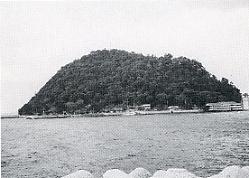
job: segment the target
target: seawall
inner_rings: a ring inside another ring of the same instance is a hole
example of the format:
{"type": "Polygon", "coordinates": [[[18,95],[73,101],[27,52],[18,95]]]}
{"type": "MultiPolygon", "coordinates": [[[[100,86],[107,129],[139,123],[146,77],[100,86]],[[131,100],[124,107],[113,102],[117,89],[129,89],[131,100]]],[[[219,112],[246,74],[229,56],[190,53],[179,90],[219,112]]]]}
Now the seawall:
{"type": "MultiPolygon", "coordinates": [[[[128,174],[121,170],[117,169],[112,169],[107,171],[103,174],[102,178],[205,178],[203,177],[199,177],[185,169],[175,168],[171,168],[166,171],[164,170],[159,170],[152,174],[147,170],[143,168],[137,168],[128,174]]],[[[249,178],[249,166],[239,167],[241,166],[229,166],[224,169],[224,170],[217,174],[209,177],[204,177],[207,178],[249,178]]],[[[83,170],[79,170],[71,174],[67,175],[61,178],[94,178],[94,177],[90,172],[83,170]]]]}

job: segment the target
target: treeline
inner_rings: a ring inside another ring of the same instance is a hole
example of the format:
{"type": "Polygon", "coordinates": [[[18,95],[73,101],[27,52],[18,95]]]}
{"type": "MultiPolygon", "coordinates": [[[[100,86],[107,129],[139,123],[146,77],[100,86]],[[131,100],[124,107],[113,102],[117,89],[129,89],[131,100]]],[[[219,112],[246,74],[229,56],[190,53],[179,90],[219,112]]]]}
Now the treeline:
{"type": "Polygon", "coordinates": [[[173,58],[172,54],[167,54],[161,57],[156,57],[152,55],[145,56],[141,54],[113,49],[114,50],[100,50],[92,52],[88,55],[83,56],[82,58],[74,61],[61,68],[40,90],[30,101],[19,110],[19,114],[40,114],[44,112],[49,113],[61,113],[64,111],[71,113],[100,112],[104,110],[110,110],[114,108],[121,108],[126,109],[127,106],[135,106],[143,104],[151,104],[152,108],[165,109],[169,106],[177,105],[185,109],[190,109],[194,107],[202,108],[207,102],[232,101],[241,102],[241,95],[239,89],[237,88],[225,78],[219,80],[213,75],[206,71],[202,64],[195,60],[191,60],[185,57],[173,58]]]}

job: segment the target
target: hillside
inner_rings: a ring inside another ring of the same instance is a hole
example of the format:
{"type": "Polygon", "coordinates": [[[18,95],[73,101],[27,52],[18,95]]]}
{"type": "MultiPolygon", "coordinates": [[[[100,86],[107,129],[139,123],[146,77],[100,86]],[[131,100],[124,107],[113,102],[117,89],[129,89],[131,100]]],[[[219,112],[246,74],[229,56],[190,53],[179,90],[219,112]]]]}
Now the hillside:
{"type": "Polygon", "coordinates": [[[170,106],[177,105],[186,109],[190,109],[194,106],[201,108],[208,102],[229,101],[233,101],[240,102],[241,98],[240,91],[225,78],[219,80],[213,75],[206,71],[202,64],[195,60],[191,60],[184,57],[173,58],[172,54],[167,54],[161,57],[149,56],[114,49],[110,50],[95,51],[78,59],[64,66],[51,78],[29,102],[19,109],[19,115],[43,113],[61,113],[65,111],[72,113],[98,112],[116,107],[121,107],[125,110],[127,106],[146,104],[150,103],[153,108],[164,109],[170,106]]]}

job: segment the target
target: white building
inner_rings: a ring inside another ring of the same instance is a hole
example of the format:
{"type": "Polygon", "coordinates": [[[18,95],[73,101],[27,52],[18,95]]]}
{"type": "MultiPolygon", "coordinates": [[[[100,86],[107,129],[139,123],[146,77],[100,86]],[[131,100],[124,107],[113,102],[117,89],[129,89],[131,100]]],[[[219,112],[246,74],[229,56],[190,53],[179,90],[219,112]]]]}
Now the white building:
{"type": "Polygon", "coordinates": [[[208,109],[208,111],[239,111],[243,110],[242,104],[241,103],[231,102],[220,102],[216,103],[207,103],[206,106],[208,109]]]}
{"type": "Polygon", "coordinates": [[[144,104],[140,106],[139,106],[138,110],[142,110],[147,111],[151,110],[151,104],[144,104]]]}
{"type": "Polygon", "coordinates": [[[244,94],[242,98],[243,111],[244,110],[249,110],[249,96],[245,94],[244,94]]]}

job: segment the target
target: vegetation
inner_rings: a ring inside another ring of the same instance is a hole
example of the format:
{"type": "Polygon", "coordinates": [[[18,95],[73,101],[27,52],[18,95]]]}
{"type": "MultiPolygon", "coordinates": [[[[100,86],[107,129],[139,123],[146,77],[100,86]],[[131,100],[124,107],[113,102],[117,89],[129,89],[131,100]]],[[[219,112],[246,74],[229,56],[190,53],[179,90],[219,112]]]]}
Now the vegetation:
{"type": "Polygon", "coordinates": [[[126,109],[127,105],[134,106],[145,104],[151,104],[151,108],[164,109],[170,106],[178,106],[185,109],[190,109],[194,107],[202,108],[207,102],[232,101],[241,102],[241,96],[240,91],[227,79],[223,78],[219,80],[213,75],[206,71],[202,64],[195,60],[191,60],[184,57],[173,58],[172,54],[167,54],[161,57],[157,57],[149,55],[145,56],[141,54],[113,49],[114,50],[100,50],[92,52],[88,55],[83,56],[82,58],[74,61],[61,68],[40,90],[30,101],[19,110],[19,114],[40,114],[44,112],[49,113],[61,113],[66,110],[69,113],[78,113],[107,111],[116,108],[121,108],[126,109]]]}

